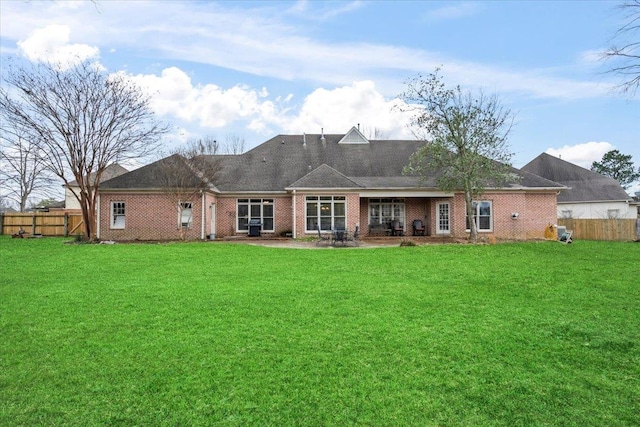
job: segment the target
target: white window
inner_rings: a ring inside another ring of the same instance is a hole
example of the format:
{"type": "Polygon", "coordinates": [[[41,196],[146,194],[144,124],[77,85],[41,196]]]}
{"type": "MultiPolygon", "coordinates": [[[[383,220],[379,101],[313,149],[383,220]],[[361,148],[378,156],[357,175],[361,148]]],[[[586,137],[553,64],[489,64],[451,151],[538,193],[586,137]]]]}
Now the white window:
{"type": "Polygon", "coordinates": [[[125,229],[125,202],[117,202],[111,202],[111,220],[110,224],[112,229],[125,229]]]}
{"type": "Polygon", "coordinates": [[[237,199],[237,231],[249,231],[249,220],[259,220],[261,224],[261,231],[274,232],[274,199],[237,199]]]}
{"type": "Polygon", "coordinates": [[[404,227],[405,221],[405,203],[403,199],[369,199],[369,224],[378,225],[382,225],[386,228],[390,228],[391,224],[394,220],[398,220],[404,227]]]}
{"type": "Polygon", "coordinates": [[[436,234],[450,234],[450,205],[447,201],[443,203],[437,203],[436,207],[437,211],[437,215],[436,234]]]}
{"type": "Polygon", "coordinates": [[[179,219],[181,227],[186,228],[191,228],[193,220],[192,211],[192,202],[182,202],[179,204],[180,210],[179,219]]]}
{"type": "MultiPolygon", "coordinates": [[[[477,231],[482,232],[490,232],[493,230],[492,223],[493,225],[492,210],[492,201],[473,201],[473,208],[474,214],[473,219],[476,225],[477,231]]],[[[470,229],[470,224],[468,216],[466,219],[466,228],[468,232],[470,229]]]]}
{"type": "Polygon", "coordinates": [[[315,232],[318,226],[321,231],[340,230],[346,229],[346,198],[343,196],[306,196],[306,208],[305,212],[306,218],[306,232],[315,232]]]}
{"type": "Polygon", "coordinates": [[[572,218],[573,214],[572,210],[562,210],[561,213],[561,218],[566,219],[568,219],[572,218]]]}

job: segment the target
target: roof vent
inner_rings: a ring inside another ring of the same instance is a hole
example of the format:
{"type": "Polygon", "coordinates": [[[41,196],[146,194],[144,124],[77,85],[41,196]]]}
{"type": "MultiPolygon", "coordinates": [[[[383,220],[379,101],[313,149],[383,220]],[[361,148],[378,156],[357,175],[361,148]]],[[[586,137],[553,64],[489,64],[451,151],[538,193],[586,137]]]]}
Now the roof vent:
{"type": "Polygon", "coordinates": [[[303,133],[303,145],[306,145],[306,133],[303,133]]]}
{"type": "Polygon", "coordinates": [[[266,157],[263,157],[262,160],[262,162],[266,162],[266,157]]]}
{"type": "Polygon", "coordinates": [[[324,134],[323,128],[321,128],[321,138],[320,138],[323,143],[326,141],[324,134]]]}

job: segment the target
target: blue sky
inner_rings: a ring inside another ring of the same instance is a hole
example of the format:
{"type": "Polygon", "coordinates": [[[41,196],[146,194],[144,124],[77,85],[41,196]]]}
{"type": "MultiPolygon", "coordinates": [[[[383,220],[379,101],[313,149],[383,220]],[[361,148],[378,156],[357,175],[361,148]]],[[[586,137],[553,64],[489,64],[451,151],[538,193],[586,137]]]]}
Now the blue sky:
{"type": "Polygon", "coordinates": [[[517,114],[510,141],[517,168],[545,151],[586,167],[612,148],[633,156],[636,165],[640,165],[640,98],[615,94],[616,77],[602,73],[607,67],[597,60],[597,52],[605,48],[622,21],[616,2],[576,1],[450,2],[384,1],[323,2],[315,1],[280,2],[78,1],[5,1],[0,2],[0,52],[3,65],[9,56],[31,60],[81,58],[99,62],[111,72],[126,73],[153,96],[152,106],[160,118],[172,124],[172,131],[166,140],[167,149],[196,137],[212,135],[223,142],[229,134],[244,137],[247,150],[279,133],[343,133],[358,123],[370,133],[376,128],[389,138],[408,138],[407,118],[392,109],[407,79],[440,66],[447,82],[498,94],[505,105],[517,114]]]}

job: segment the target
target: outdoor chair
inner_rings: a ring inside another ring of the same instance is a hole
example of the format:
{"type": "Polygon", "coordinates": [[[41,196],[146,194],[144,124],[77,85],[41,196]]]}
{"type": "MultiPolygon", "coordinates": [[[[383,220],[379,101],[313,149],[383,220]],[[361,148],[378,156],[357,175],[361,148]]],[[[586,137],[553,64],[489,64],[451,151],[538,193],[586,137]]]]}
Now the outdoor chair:
{"type": "Polygon", "coordinates": [[[418,219],[417,219],[413,221],[413,235],[416,236],[420,235],[424,236],[425,234],[425,226],[422,220],[418,219]]]}
{"type": "Polygon", "coordinates": [[[329,244],[330,242],[330,237],[321,233],[320,228],[321,227],[317,226],[316,227],[318,234],[318,238],[316,242],[317,245],[319,246],[323,244],[329,244]]]}
{"type": "Polygon", "coordinates": [[[354,233],[351,235],[347,235],[347,239],[348,241],[352,241],[354,244],[354,246],[359,246],[359,234],[360,234],[359,230],[359,226],[356,226],[355,229],[354,233]]]}
{"type": "Polygon", "coordinates": [[[346,230],[339,229],[341,230],[334,230],[333,235],[333,239],[332,244],[335,245],[339,242],[342,243],[343,247],[345,245],[348,238],[348,234],[346,230]]]}
{"type": "Polygon", "coordinates": [[[399,220],[394,220],[391,224],[391,232],[392,236],[403,236],[404,234],[404,230],[402,224],[399,220]]]}
{"type": "Polygon", "coordinates": [[[569,244],[573,242],[572,236],[573,232],[572,230],[567,230],[560,236],[559,241],[565,244],[569,244]]]}

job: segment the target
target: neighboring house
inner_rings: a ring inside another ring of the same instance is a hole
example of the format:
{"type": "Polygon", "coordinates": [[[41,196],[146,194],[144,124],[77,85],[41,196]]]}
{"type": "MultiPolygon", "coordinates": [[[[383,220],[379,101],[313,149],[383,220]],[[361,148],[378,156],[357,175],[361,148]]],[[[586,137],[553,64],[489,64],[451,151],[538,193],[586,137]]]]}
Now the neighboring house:
{"type": "Polygon", "coordinates": [[[30,209],[32,211],[46,212],[57,211],[64,211],[66,208],[66,203],[65,199],[60,201],[55,201],[30,209]]]}
{"type": "MultiPolygon", "coordinates": [[[[99,189],[98,237],[104,240],[149,240],[176,239],[180,230],[187,239],[248,235],[250,220],[261,222],[262,235],[277,236],[290,233],[294,238],[317,236],[317,226],[323,234],[342,227],[353,231],[357,225],[362,235],[384,232],[393,221],[399,221],[407,234],[411,234],[413,220],[425,222],[427,234],[463,238],[468,235],[465,202],[462,192],[445,192],[437,189],[435,176],[423,180],[416,176],[404,176],[403,169],[422,142],[413,140],[368,140],[354,127],[346,135],[279,135],[243,154],[209,156],[210,171],[194,171],[194,179],[208,178],[212,182],[195,197],[177,202],[169,197],[157,178],[164,162],[171,160],[173,156],[103,182],[99,189]]],[[[545,229],[556,222],[556,195],[564,186],[530,173],[512,169],[520,179],[501,188],[489,189],[476,201],[474,218],[482,235],[505,239],[544,238],[545,229]]]]}
{"type": "MultiPolygon", "coordinates": [[[[77,181],[75,180],[65,187],[65,194],[64,209],[68,211],[71,210],[81,210],[80,203],[74,194],[79,194],[79,187],[77,181]]],[[[129,171],[118,164],[113,164],[108,166],[103,173],[101,179],[101,183],[108,180],[126,173],[129,171]]],[[[91,174],[90,179],[95,175],[91,174]]]]}
{"type": "Polygon", "coordinates": [[[557,218],[562,219],[633,219],[638,217],[637,203],[630,197],[616,180],[589,170],[548,154],[543,153],[521,168],[521,170],[535,174],[568,187],[568,189],[559,193],[557,201],[557,218]]]}

